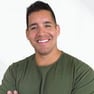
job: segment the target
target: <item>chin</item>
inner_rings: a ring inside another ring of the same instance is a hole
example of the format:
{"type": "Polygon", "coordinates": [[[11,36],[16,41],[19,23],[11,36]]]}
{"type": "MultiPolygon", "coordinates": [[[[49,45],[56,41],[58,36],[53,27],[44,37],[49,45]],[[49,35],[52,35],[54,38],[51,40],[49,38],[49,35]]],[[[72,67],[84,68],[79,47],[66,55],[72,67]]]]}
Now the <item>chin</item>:
{"type": "Polygon", "coordinates": [[[41,55],[46,55],[50,53],[51,52],[47,50],[43,50],[43,48],[41,51],[37,51],[35,52],[41,55]]]}
{"type": "Polygon", "coordinates": [[[52,52],[53,52],[54,48],[55,47],[51,48],[48,47],[46,48],[35,49],[36,53],[40,54],[41,55],[47,55],[52,52]]]}

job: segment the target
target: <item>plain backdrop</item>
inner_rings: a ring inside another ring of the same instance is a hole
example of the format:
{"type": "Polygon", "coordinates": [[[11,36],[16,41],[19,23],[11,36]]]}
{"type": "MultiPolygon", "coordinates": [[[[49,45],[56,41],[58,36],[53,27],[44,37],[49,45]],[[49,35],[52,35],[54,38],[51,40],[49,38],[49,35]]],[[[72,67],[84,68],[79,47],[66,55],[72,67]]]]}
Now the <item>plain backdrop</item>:
{"type": "MultiPolygon", "coordinates": [[[[60,35],[58,39],[58,48],[74,56],[83,61],[93,68],[94,70],[94,0],[41,0],[49,3],[54,11],[57,19],[57,23],[60,25],[61,31],[60,35]]],[[[31,3],[35,1],[36,0],[0,0],[0,85],[5,72],[9,66],[10,65],[13,63],[25,58],[26,57],[34,53],[34,50],[26,38],[25,32],[26,28],[26,9],[31,3]]]]}

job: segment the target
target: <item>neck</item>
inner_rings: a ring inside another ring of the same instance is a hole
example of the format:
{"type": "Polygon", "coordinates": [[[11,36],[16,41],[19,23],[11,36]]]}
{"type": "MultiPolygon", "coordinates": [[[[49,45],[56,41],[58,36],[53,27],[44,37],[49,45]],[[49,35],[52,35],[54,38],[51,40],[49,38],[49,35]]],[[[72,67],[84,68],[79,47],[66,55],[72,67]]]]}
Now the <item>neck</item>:
{"type": "Polygon", "coordinates": [[[42,55],[38,53],[36,53],[35,58],[36,58],[36,62],[38,66],[47,66],[52,64],[56,62],[54,61],[57,61],[61,54],[61,51],[57,49],[57,50],[54,51],[48,54],[44,55],[42,55]]]}

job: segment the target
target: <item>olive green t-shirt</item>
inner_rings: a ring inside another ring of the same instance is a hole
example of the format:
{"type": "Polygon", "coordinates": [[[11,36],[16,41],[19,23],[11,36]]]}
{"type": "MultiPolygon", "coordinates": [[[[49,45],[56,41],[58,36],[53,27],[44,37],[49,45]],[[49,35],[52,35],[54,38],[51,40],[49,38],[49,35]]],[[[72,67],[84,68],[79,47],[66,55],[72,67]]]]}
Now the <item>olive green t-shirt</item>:
{"type": "Polygon", "coordinates": [[[0,87],[0,94],[7,94],[5,93],[9,90],[16,90],[20,93],[18,94],[94,94],[94,71],[86,64],[74,57],[65,53],[62,53],[58,60],[51,65],[47,66],[42,66],[40,67],[36,65],[35,56],[35,54],[25,59],[18,62],[14,63],[9,67],[4,76],[4,79],[2,80],[2,84],[0,87]]]}

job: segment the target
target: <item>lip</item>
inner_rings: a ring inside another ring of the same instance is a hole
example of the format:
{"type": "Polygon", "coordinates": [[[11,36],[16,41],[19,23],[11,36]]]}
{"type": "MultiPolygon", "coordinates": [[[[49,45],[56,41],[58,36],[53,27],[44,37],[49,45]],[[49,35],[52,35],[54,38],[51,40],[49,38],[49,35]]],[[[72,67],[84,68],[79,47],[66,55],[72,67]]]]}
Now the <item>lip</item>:
{"type": "Polygon", "coordinates": [[[38,42],[36,43],[43,44],[47,43],[51,40],[49,39],[41,39],[36,41],[38,42]]]}
{"type": "Polygon", "coordinates": [[[49,41],[50,40],[47,39],[43,40],[38,40],[38,43],[45,43],[49,41]]]}

